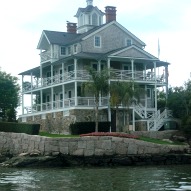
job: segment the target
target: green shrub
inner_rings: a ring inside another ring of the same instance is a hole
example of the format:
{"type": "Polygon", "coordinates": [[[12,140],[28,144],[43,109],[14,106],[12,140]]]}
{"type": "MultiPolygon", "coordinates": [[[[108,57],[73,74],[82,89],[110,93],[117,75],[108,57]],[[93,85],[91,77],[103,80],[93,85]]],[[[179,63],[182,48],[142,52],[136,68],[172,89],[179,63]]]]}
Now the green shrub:
{"type": "MultiPolygon", "coordinates": [[[[95,132],[95,122],[77,122],[75,123],[70,125],[71,134],[74,135],[86,134],[87,133],[95,132]]],[[[110,122],[99,122],[98,125],[98,131],[101,132],[109,132],[110,130],[110,122]]]]}
{"type": "Polygon", "coordinates": [[[39,133],[40,128],[40,124],[34,124],[18,123],[4,122],[0,122],[0,132],[9,132],[20,133],[24,133],[32,135],[38,135],[39,133]]]}

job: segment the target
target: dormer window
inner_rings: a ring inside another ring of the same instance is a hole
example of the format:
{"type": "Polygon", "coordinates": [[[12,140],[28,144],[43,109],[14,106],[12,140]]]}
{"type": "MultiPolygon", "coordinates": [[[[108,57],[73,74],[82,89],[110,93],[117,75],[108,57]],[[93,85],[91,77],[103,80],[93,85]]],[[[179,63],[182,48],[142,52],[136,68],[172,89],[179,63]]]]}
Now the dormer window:
{"type": "Polygon", "coordinates": [[[66,48],[65,47],[61,47],[60,52],[61,55],[66,55],[66,48]]]}
{"type": "Polygon", "coordinates": [[[97,47],[101,47],[101,37],[99,36],[95,36],[94,39],[94,46],[97,47]]]}
{"type": "Polygon", "coordinates": [[[98,24],[98,17],[96,13],[93,13],[92,18],[92,25],[93,25],[97,26],[98,24]]]}
{"type": "Polygon", "coordinates": [[[131,46],[132,44],[132,40],[130,39],[126,39],[126,46],[131,46]]]}

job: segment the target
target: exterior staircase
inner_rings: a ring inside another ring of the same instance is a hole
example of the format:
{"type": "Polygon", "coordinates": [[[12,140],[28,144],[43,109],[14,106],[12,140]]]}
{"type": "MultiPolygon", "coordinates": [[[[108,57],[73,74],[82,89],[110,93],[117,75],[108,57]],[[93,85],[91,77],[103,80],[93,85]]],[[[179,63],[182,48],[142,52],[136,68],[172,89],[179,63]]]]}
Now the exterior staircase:
{"type": "Polygon", "coordinates": [[[173,118],[171,111],[166,109],[162,112],[161,113],[159,109],[155,114],[155,111],[150,111],[145,108],[142,104],[138,103],[136,99],[134,99],[132,105],[137,116],[141,119],[145,119],[147,122],[147,127],[148,131],[157,131],[161,129],[164,124],[169,118],[173,118]]]}

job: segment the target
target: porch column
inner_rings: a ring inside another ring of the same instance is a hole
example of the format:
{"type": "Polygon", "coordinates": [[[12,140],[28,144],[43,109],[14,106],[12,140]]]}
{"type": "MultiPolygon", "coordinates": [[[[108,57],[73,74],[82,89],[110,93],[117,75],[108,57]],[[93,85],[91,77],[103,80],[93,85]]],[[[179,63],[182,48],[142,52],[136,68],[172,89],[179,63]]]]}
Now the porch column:
{"type": "Polygon", "coordinates": [[[53,87],[51,87],[51,109],[53,109],[53,95],[54,91],[53,93],[53,87]]]}
{"type": "Polygon", "coordinates": [[[64,81],[64,63],[62,63],[62,76],[61,77],[63,83],[64,81]]]}
{"type": "Polygon", "coordinates": [[[147,85],[145,85],[145,118],[147,118],[147,109],[148,105],[147,100],[147,85]]]}
{"type": "Polygon", "coordinates": [[[154,84],[155,98],[155,102],[154,100],[155,106],[155,115],[154,126],[155,130],[157,128],[156,124],[157,126],[156,122],[157,112],[157,88],[156,75],[156,61],[153,62],[154,66],[154,75],[155,73],[154,78],[154,84]]]}
{"type": "Polygon", "coordinates": [[[75,79],[76,81],[77,77],[77,59],[74,59],[74,69],[75,75],[74,73],[75,79]]]}
{"type": "Polygon", "coordinates": [[[40,92],[40,97],[41,101],[40,99],[41,106],[40,104],[41,109],[39,110],[43,111],[43,94],[41,89],[40,92]]]}
{"type": "Polygon", "coordinates": [[[133,120],[132,118],[133,122],[133,124],[132,122],[133,126],[133,131],[135,131],[135,115],[134,108],[133,108],[132,112],[132,116],[133,120]]]}
{"type": "MultiPolygon", "coordinates": [[[[108,120],[111,124],[111,112],[110,101],[110,93],[109,91],[108,98],[108,120]]],[[[108,70],[110,70],[110,63],[111,59],[109,58],[108,57],[107,64],[108,70]]],[[[110,78],[108,81],[109,87],[110,85],[110,78]]],[[[111,131],[111,125],[110,126],[110,133],[111,131]]]]}
{"type": "Polygon", "coordinates": [[[53,83],[53,65],[51,65],[51,86],[53,83]]]}
{"type": "MultiPolygon", "coordinates": [[[[98,61],[98,71],[101,72],[101,63],[102,62],[98,61]]],[[[101,106],[101,92],[99,92],[99,106],[101,106]]]]}
{"type": "Polygon", "coordinates": [[[64,105],[65,101],[64,103],[65,97],[65,87],[66,86],[62,85],[62,89],[63,99],[63,108],[64,110],[64,105]]]}
{"type": "Polygon", "coordinates": [[[134,60],[131,60],[131,64],[132,72],[132,79],[134,79],[134,60]]]}
{"type": "MultiPolygon", "coordinates": [[[[74,69],[75,75],[74,73],[75,77],[75,80],[78,80],[77,79],[77,59],[74,59],[74,69]]],[[[78,102],[77,95],[77,81],[75,81],[75,82],[74,86],[75,84],[75,106],[77,106],[78,105],[77,100],[78,102]]]]}
{"type": "Polygon", "coordinates": [[[24,115],[24,98],[23,87],[24,79],[24,75],[22,75],[22,115],[24,115]]]}
{"type": "MultiPolygon", "coordinates": [[[[42,64],[40,62],[40,74],[41,84],[41,88],[43,86],[43,82],[42,73],[42,64]]],[[[42,50],[40,50],[40,56],[42,54],[42,50]]]]}
{"type": "Polygon", "coordinates": [[[168,77],[169,75],[168,70],[168,66],[165,66],[165,76],[166,90],[166,100],[167,102],[168,94],[168,77]]]}
{"type": "Polygon", "coordinates": [[[33,87],[33,81],[32,72],[31,74],[31,113],[33,113],[33,95],[32,91],[33,87]]]}

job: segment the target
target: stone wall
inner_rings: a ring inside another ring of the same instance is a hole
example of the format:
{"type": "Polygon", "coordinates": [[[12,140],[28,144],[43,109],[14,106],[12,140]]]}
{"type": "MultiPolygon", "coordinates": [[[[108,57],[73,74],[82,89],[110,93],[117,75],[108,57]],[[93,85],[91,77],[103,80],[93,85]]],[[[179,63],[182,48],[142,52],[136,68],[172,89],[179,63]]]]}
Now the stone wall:
{"type": "MultiPolygon", "coordinates": [[[[70,124],[77,122],[95,121],[95,111],[93,110],[84,110],[76,109],[74,110],[70,110],[68,114],[68,116],[64,116],[63,113],[64,112],[47,113],[42,115],[36,115],[33,117],[27,117],[26,123],[39,123],[40,125],[40,130],[43,131],[54,133],[70,134],[70,124]]],[[[107,121],[107,111],[105,110],[100,110],[99,113],[99,121],[107,121]]],[[[19,123],[20,122],[23,120],[19,119],[19,123]]]]}
{"type": "Polygon", "coordinates": [[[124,156],[133,155],[145,155],[150,154],[154,155],[156,154],[179,153],[183,153],[189,148],[187,145],[183,146],[173,145],[162,145],[151,143],[146,142],[134,139],[114,137],[92,137],[70,138],[50,138],[39,136],[15,133],[8,133],[0,132],[0,153],[3,155],[11,154],[12,155],[18,155],[22,153],[30,153],[34,151],[38,151],[41,155],[46,156],[53,156],[61,154],[65,155],[74,156],[81,156],[85,157],[98,156],[111,156],[120,155],[124,156]]]}

